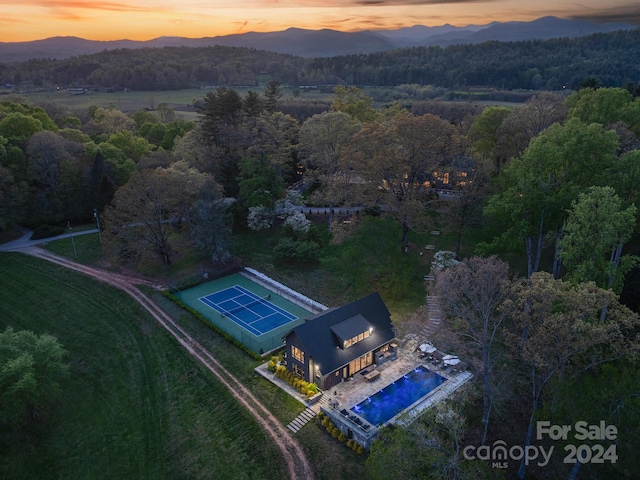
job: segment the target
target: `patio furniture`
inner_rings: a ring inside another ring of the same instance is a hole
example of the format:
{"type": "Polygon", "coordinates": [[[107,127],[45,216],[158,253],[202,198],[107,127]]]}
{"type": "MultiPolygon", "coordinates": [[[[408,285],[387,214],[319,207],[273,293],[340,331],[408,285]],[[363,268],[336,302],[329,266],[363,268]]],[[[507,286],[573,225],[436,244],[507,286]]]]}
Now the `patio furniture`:
{"type": "Polygon", "coordinates": [[[380,377],[381,372],[378,370],[376,369],[365,375],[365,379],[368,381],[372,381],[380,377]]]}

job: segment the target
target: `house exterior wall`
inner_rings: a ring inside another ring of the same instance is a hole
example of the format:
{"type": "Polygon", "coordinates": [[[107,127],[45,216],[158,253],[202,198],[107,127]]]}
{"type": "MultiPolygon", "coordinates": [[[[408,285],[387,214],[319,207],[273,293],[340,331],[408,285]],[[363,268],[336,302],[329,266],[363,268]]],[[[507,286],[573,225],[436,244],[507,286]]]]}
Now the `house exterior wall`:
{"type": "Polygon", "coordinates": [[[287,337],[286,348],[286,366],[288,370],[294,373],[299,373],[301,370],[303,379],[308,382],[313,382],[314,380],[310,375],[310,364],[311,360],[308,354],[304,350],[300,342],[295,333],[293,333],[287,337]],[[304,362],[302,362],[294,356],[293,352],[294,348],[297,348],[304,352],[304,362]]]}
{"type": "Polygon", "coordinates": [[[346,435],[348,439],[352,439],[369,451],[373,441],[378,437],[378,428],[372,424],[371,428],[367,431],[363,430],[361,427],[349,421],[345,416],[340,414],[335,408],[322,406],[321,411],[325,413],[337,428],[346,435]]]}

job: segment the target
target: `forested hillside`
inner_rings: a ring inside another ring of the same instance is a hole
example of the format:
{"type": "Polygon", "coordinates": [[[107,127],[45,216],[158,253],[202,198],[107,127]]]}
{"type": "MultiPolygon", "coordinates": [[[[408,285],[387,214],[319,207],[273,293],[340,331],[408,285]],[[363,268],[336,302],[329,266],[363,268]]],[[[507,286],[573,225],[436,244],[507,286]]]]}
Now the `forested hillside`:
{"type": "Polygon", "coordinates": [[[204,47],[200,48],[170,47],[154,49],[120,49],[63,60],[33,60],[21,63],[0,64],[0,83],[21,91],[62,88],[154,90],[180,89],[214,85],[239,86],[257,86],[273,79],[283,85],[297,86],[349,84],[375,86],[392,86],[404,84],[417,84],[456,89],[480,86],[499,89],[556,90],[578,88],[585,78],[592,77],[605,86],[625,86],[630,83],[637,84],[640,78],[640,29],[570,38],[541,41],[499,42],[441,47],[419,47],[369,54],[310,59],[245,48],[227,47],[204,47]]]}
{"type": "MultiPolygon", "coordinates": [[[[563,448],[563,443],[531,438],[539,418],[557,425],[615,425],[617,438],[579,447],[603,454],[603,462],[566,464],[564,454],[556,453],[548,467],[522,461],[517,478],[568,478],[572,470],[586,479],[635,479],[638,470],[637,441],[640,436],[637,354],[640,341],[639,269],[640,99],[636,88],[596,88],[597,79],[568,95],[537,91],[523,105],[478,107],[478,103],[435,100],[379,106],[361,88],[336,86],[329,110],[300,120],[282,111],[283,93],[276,80],[247,93],[226,87],[209,90],[199,105],[197,121],[180,120],[166,103],[127,114],[111,105],[74,112],[55,102],[32,103],[18,94],[0,102],[0,234],[9,237],[20,226],[31,227],[44,237],[100,220],[99,259],[112,265],[165,274],[180,261],[189,261],[189,275],[204,276],[199,266],[234,266],[248,258],[284,275],[298,275],[316,299],[324,288],[342,303],[374,290],[408,318],[393,318],[399,332],[422,335],[429,318],[424,305],[425,287],[440,297],[444,316],[434,341],[441,350],[461,355],[476,378],[474,390],[425,414],[412,426],[384,430],[365,463],[369,478],[387,478],[391,467],[399,478],[443,477],[440,465],[451,465],[469,478],[501,478],[500,470],[461,454],[463,447],[500,444],[563,448]],[[395,464],[399,451],[416,462],[395,464]]],[[[94,57],[121,61],[122,68],[135,70],[128,50],[94,57]]],[[[218,50],[229,71],[247,75],[249,64],[235,63],[218,50]]],[[[163,49],[139,58],[143,65],[157,58],[159,73],[163,49]]],[[[519,62],[518,43],[499,46],[519,62]]],[[[511,460],[503,478],[514,478],[519,465],[511,460]]],[[[327,61],[325,68],[338,71],[344,58],[327,61]]],[[[256,62],[260,52],[238,50],[256,62]]],[[[176,52],[172,69],[183,74],[176,52]]],[[[261,68],[276,68],[266,56],[261,68]]],[[[449,52],[472,51],[472,47],[455,47],[449,52]]],[[[378,56],[391,64],[395,57],[378,56]]]]}

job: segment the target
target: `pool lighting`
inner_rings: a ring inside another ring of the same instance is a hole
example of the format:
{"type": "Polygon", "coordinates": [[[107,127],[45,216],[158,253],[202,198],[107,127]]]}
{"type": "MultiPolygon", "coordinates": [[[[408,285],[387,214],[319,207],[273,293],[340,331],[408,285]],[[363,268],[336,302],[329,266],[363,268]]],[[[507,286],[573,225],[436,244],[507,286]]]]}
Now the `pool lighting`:
{"type": "Polygon", "coordinates": [[[387,386],[352,408],[353,412],[357,411],[359,416],[371,424],[375,425],[384,424],[403,411],[427,395],[443,383],[447,379],[421,365],[407,375],[400,376],[394,383],[387,386]]]}

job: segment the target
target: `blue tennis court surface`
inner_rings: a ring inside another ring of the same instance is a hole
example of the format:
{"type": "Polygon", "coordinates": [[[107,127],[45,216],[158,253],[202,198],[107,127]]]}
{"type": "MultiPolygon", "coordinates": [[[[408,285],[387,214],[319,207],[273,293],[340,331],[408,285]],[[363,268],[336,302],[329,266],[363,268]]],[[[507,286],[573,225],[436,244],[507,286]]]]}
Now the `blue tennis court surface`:
{"type": "Polygon", "coordinates": [[[269,301],[270,297],[263,298],[238,285],[236,285],[206,296],[200,297],[200,301],[255,335],[259,336],[297,319],[298,317],[275,305],[269,301]]]}

